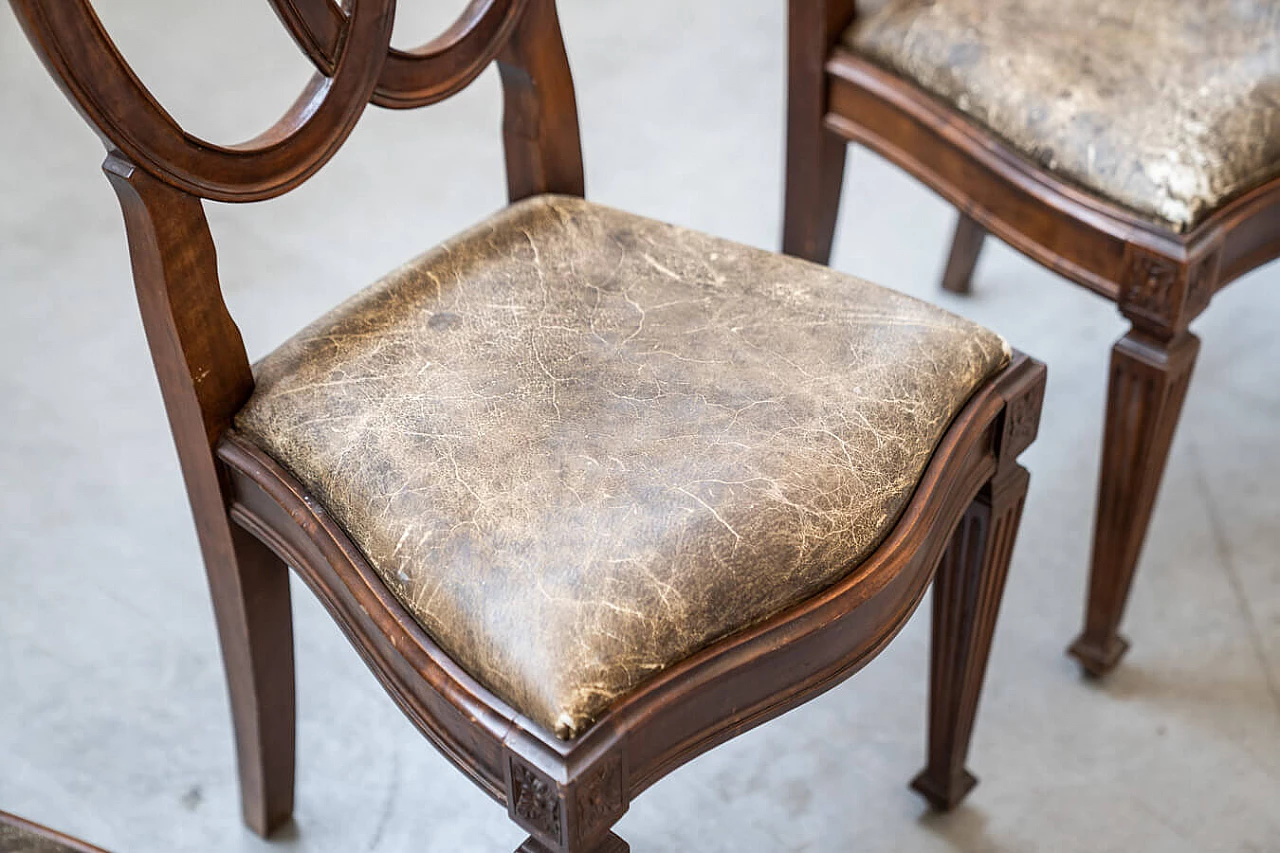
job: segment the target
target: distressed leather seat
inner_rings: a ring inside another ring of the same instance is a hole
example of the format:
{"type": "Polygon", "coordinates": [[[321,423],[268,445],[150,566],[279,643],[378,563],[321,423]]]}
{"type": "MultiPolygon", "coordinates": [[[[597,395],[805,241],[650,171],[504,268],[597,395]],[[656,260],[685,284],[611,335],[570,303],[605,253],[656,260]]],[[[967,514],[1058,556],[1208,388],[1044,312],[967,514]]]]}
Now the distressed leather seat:
{"type": "Polygon", "coordinates": [[[569,198],[542,196],[521,202],[403,267],[313,324],[257,365],[257,389],[235,426],[295,475],[341,524],[399,599],[452,657],[521,712],[564,739],[578,735],[614,699],[714,640],[804,599],[850,572],[890,531],[952,418],[976,389],[1009,359],[1000,337],[933,306],[820,267],[569,198]]]}
{"type": "Polygon", "coordinates": [[[1222,204],[1280,173],[1280,2],[1268,0],[889,0],[857,21],[844,35],[844,44],[953,105],[1056,174],[1180,233],[1191,229],[1222,204]]]}

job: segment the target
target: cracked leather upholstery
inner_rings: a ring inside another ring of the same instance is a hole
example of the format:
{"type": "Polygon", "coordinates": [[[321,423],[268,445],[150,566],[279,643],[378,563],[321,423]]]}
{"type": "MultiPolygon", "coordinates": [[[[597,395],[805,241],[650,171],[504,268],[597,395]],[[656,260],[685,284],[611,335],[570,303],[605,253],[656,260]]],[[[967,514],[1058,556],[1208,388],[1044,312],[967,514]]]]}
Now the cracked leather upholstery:
{"type": "Polygon", "coordinates": [[[443,649],[508,703],[563,739],[577,735],[613,700],[710,642],[816,593],[850,571],[890,530],[951,419],[975,389],[1008,361],[1007,347],[998,336],[933,306],[820,267],[569,198],[543,196],[517,204],[392,273],[307,328],[257,365],[257,388],[235,425],[303,482],[364,551],[373,567],[443,649]]]}
{"type": "Polygon", "coordinates": [[[1189,230],[1226,201],[1280,174],[1280,0],[891,0],[871,9],[844,34],[846,45],[945,100],[1007,141],[1013,148],[1062,177],[1178,232],[1189,230]]]}
{"type": "Polygon", "coordinates": [[[47,835],[13,824],[3,821],[3,815],[0,813],[0,853],[76,853],[75,849],[47,835]]]}

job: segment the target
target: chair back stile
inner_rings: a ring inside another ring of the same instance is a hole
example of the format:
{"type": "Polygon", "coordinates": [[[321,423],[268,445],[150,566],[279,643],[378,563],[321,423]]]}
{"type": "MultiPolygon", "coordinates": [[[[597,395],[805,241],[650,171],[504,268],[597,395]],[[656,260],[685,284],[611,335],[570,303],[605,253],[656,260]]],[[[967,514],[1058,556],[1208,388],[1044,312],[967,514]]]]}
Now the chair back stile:
{"type": "Polygon", "coordinates": [[[253,377],[239,330],[226,309],[219,284],[215,250],[201,199],[243,203],[276,197],[300,185],[337,153],[369,103],[405,109],[437,102],[463,89],[493,60],[499,61],[505,97],[504,141],[511,200],[545,192],[584,194],[576,102],[553,0],[474,0],[442,35],[414,51],[389,48],[396,0],[349,0],[345,10],[329,0],[268,0],[318,70],[290,110],[269,130],[242,145],[222,146],[188,134],[156,101],[115,46],[88,0],[10,0],[18,19],[45,67],[109,149],[103,167],[122,207],[140,310],[191,499],[205,560],[222,558],[232,545],[225,519],[225,480],[212,450],[253,391],[253,377]]]}

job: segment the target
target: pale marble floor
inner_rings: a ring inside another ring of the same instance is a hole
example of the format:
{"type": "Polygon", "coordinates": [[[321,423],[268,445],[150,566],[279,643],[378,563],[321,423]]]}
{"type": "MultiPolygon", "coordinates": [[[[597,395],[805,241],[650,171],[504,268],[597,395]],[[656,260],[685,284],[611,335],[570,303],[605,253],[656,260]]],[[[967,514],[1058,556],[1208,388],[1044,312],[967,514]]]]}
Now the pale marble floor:
{"type": "MultiPolygon", "coordinates": [[[[843,687],[689,765],[639,798],[619,827],[637,853],[793,851],[1056,853],[1280,851],[1280,382],[1280,265],[1238,282],[1197,325],[1206,341],[1127,623],[1136,648],[1110,681],[1085,684],[1062,653],[1081,611],[1108,348],[1123,329],[1112,307],[996,245],[983,257],[974,298],[958,299],[935,290],[953,213],[921,187],[863,151],[851,158],[834,265],[971,315],[1051,364],[1042,438],[1028,455],[1033,487],[999,630],[971,763],[984,782],[955,814],[932,816],[904,785],[921,762],[927,635],[923,612],[881,658],[843,687]]],[[[182,488],[133,299],[119,213],[97,166],[102,149],[37,65],[7,9],[0,14],[0,411],[0,807],[78,834],[116,851],[510,851],[522,838],[504,814],[416,736],[305,590],[296,596],[301,718],[297,827],[269,846],[238,824],[228,716],[212,621],[182,488]]],[[[776,247],[780,220],[784,36],[782,0],[564,0],[563,19],[578,85],[590,194],[596,200],[766,247],[776,247]]],[[[412,114],[371,111],[339,157],[298,193],[255,207],[210,206],[228,299],[255,357],[360,284],[503,204],[496,77],[490,72],[471,91],[441,107],[412,114]]],[[[165,103],[196,131],[228,142],[254,133],[286,106],[308,71],[261,0],[213,3],[100,0],[104,20],[165,103]]],[[[452,0],[433,13],[405,1],[403,43],[419,41],[462,3],[452,0]]]]}

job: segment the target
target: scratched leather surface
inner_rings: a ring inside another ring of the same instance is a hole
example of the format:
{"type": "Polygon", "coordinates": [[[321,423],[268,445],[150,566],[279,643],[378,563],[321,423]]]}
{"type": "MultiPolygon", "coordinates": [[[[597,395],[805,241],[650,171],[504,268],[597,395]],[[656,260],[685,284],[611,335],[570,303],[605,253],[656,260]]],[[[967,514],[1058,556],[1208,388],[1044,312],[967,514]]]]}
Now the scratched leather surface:
{"type": "Polygon", "coordinates": [[[569,198],[540,197],[516,205],[398,270],[310,326],[256,366],[258,388],[235,425],[299,478],[359,545],[382,578],[447,652],[506,701],[563,739],[582,732],[611,701],[710,642],[816,593],[849,572],[889,531],[952,417],[976,388],[1008,360],[1000,337],[930,305],[820,267],[569,198]]]}
{"type": "Polygon", "coordinates": [[[44,836],[33,833],[14,825],[3,823],[0,827],[0,853],[74,853],[72,848],[44,836]]]}
{"type": "Polygon", "coordinates": [[[1280,173],[1280,0],[893,0],[871,9],[845,33],[845,44],[952,104],[1009,142],[1013,148],[1067,179],[1174,230],[1186,231],[1228,200],[1280,173]]]}

